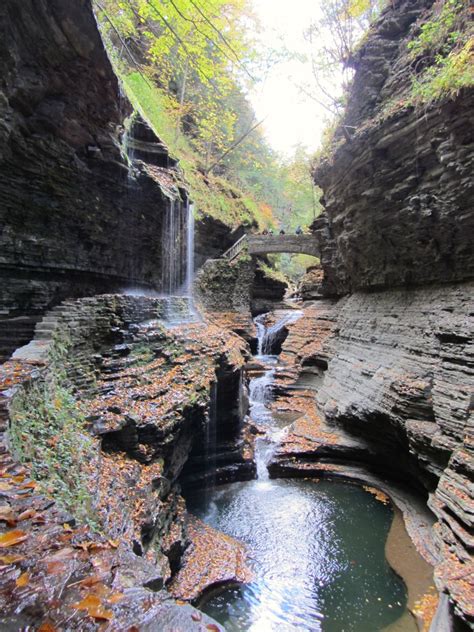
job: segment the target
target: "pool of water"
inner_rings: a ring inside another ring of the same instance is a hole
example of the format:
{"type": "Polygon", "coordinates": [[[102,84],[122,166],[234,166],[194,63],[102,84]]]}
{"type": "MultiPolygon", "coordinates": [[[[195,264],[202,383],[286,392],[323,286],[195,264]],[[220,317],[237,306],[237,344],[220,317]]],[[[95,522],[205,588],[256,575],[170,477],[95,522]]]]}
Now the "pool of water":
{"type": "Polygon", "coordinates": [[[224,625],[229,632],[294,632],[379,632],[402,617],[406,612],[407,595],[404,583],[391,569],[385,558],[385,544],[393,515],[391,507],[383,504],[361,487],[348,483],[324,480],[269,480],[266,464],[289,418],[273,412],[268,406],[271,396],[271,387],[278,361],[276,357],[259,355],[258,360],[266,364],[266,370],[249,382],[251,416],[267,433],[256,441],[257,480],[227,485],[195,493],[187,499],[188,509],[207,523],[247,544],[255,580],[246,585],[221,589],[207,595],[200,605],[201,609],[224,625]]]}
{"type": "Polygon", "coordinates": [[[402,616],[406,606],[406,593],[404,585],[387,564],[384,553],[385,542],[392,518],[392,510],[363,489],[351,484],[327,481],[258,480],[224,486],[212,491],[205,502],[200,494],[188,500],[189,509],[211,525],[247,543],[255,578],[250,584],[217,592],[201,605],[201,609],[223,624],[229,632],[251,630],[257,632],[280,631],[377,632],[402,616]]]}

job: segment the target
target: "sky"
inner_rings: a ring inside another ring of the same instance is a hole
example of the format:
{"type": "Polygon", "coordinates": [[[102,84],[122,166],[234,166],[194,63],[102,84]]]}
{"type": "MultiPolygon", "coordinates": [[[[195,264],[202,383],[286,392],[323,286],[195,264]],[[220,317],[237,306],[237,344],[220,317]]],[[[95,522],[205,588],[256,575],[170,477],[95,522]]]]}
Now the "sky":
{"type": "MultiPolygon", "coordinates": [[[[311,151],[315,151],[319,147],[322,132],[327,116],[326,111],[320,106],[302,93],[298,86],[310,83],[312,77],[310,64],[295,60],[290,60],[274,66],[270,71],[266,79],[252,90],[249,96],[259,120],[266,117],[263,127],[267,138],[273,148],[284,155],[291,156],[296,145],[301,144],[311,151]]],[[[304,55],[308,53],[308,45],[303,37],[303,33],[317,13],[318,0],[252,0],[254,9],[262,24],[261,44],[265,47],[278,48],[283,42],[289,50],[304,55]]]]}

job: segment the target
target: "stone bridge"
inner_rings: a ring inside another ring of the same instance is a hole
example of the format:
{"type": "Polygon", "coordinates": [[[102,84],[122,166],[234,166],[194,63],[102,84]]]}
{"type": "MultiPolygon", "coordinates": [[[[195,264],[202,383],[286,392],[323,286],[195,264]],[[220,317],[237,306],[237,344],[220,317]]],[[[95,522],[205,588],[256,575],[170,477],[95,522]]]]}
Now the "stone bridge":
{"type": "Polygon", "coordinates": [[[316,239],[313,235],[302,234],[300,235],[292,234],[276,235],[272,234],[262,235],[248,234],[240,238],[223,256],[231,260],[238,256],[246,247],[249,255],[261,255],[275,253],[289,253],[306,254],[319,257],[320,254],[316,239]]]}
{"type": "Polygon", "coordinates": [[[254,255],[277,253],[291,253],[306,254],[318,257],[320,256],[319,250],[315,236],[304,234],[299,235],[293,234],[275,235],[270,234],[266,235],[247,235],[248,253],[254,255]]]}
{"type": "Polygon", "coordinates": [[[244,235],[229,248],[222,256],[232,261],[236,257],[246,248],[249,255],[263,255],[280,252],[285,252],[308,255],[315,257],[320,257],[319,248],[314,235],[244,235]]]}

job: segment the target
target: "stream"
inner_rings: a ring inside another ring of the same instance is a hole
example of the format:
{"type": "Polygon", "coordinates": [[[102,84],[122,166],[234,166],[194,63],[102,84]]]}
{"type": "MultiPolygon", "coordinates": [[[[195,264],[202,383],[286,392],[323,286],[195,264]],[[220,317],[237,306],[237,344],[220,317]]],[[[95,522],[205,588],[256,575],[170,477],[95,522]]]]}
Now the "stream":
{"type": "MultiPolygon", "coordinates": [[[[277,355],[256,355],[255,360],[266,366],[263,374],[250,380],[250,416],[257,425],[266,431],[256,441],[257,480],[220,486],[191,496],[187,499],[188,509],[210,525],[246,543],[255,579],[247,585],[227,587],[208,594],[199,607],[224,625],[229,632],[253,631],[258,632],[277,631],[378,632],[398,620],[406,611],[407,598],[405,585],[387,563],[384,550],[393,515],[392,509],[359,486],[340,481],[269,479],[267,463],[281,435],[292,420],[286,415],[280,415],[267,407],[272,397],[271,387],[275,373],[281,365],[277,355]]],[[[266,329],[260,316],[256,320],[259,353],[264,353],[269,348],[268,335],[275,335],[279,327],[297,318],[296,313],[288,313],[270,329],[266,329]]]]}

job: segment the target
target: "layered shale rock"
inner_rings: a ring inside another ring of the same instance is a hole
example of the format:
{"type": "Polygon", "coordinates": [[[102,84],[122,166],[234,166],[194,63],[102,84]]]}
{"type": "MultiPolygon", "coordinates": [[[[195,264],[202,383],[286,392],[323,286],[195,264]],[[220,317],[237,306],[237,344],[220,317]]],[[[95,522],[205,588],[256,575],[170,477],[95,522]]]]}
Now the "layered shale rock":
{"type": "MultiPolygon", "coordinates": [[[[309,298],[346,296],[335,304],[329,338],[324,334],[313,358],[320,375],[310,379],[316,392],[320,423],[310,433],[298,422],[287,439],[287,453],[301,452],[310,470],[317,474],[315,460],[337,468],[342,459],[357,461],[405,482],[425,495],[437,520],[435,576],[438,589],[447,595],[459,625],[474,626],[474,566],[472,556],[472,518],[474,510],[472,437],[474,377],[473,344],[474,260],[471,237],[474,232],[473,192],[474,132],[472,124],[473,90],[466,87],[454,97],[414,108],[410,99],[412,79],[430,63],[428,57],[421,61],[410,53],[410,44],[419,33],[421,25],[438,14],[441,4],[427,0],[404,0],[388,5],[351,61],[356,71],[344,117],[336,132],[333,152],[315,170],[315,180],[323,188],[325,212],[312,226],[320,247],[323,278],[306,279],[305,293],[309,298]],[[329,440],[325,449],[322,433],[328,430],[339,436],[339,454],[329,440]],[[362,449],[350,452],[347,437],[362,449]]],[[[309,331],[308,351],[303,347],[295,351],[300,365],[312,355],[313,337],[309,331]]],[[[292,467],[283,450],[275,467],[292,467]]],[[[314,313],[310,317],[316,326],[318,318],[314,313]]]]}
{"type": "Polygon", "coordinates": [[[131,286],[160,288],[162,261],[161,241],[163,214],[170,204],[170,195],[181,200],[185,194],[175,183],[177,174],[165,148],[151,132],[137,125],[132,129],[137,155],[133,177],[120,146],[124,120],[131,111],[128,101],[123,97],[102,43],[89,0],[18,1],[6,0],[0,8],[0,220],[2,227],[0,234],[0,316],[35,315],[66,298],[119,290],[131,286]]]}
{"type": "Polygon", "coordinates": [[[474,276],[474,261],[471,236],[474,232],[474,217],[472,212],[474,132],[472,114],[474,102],[474,90],[465,88],[455,99],[416,108],[408,104],[412,78],[423,65],[410,55],[409,44],[415,37],[422,22],[433,16],[430,11],[434,3],[430,0],[403,0],[389,5],[371,31],[352,62],[356,69],[355,79],[349,93],[347,110],[335,136],[336,148],[329,158],[323,160],[315,172],[315,181],[323,188],[325,213],[312,225],[321,246],[321,260],[325,273],[324,287],[327,293],[342,294],[355,289],[390,287],[396,285],[461,281],[474,276]]]}
{"type": "MultiPolygon", "coordinates": [[[[9,558],[5,590],[23,573],[28,573],[29,600],[7,599],[2,607],[7,622],[15,616],[27,624],[35,624],[47,619],[55,625],[81,609],[81,597],[99,598],[101,613],[125,627],[140,622],[146,628],[146,610],[143,604],[149,591],[160,591],[178,569],[188,541],[184,502],[180,495],[179,479],[190,453],[209,435],[209,423],[221,418],[228,437],[238,437],[245,410],[245,401],[232,412],[216,391],[239,403],[246,343],[212,325],[192,324],[166,330],[162,317],[169,310],[169,299],[106,295],[66,302],[57,307],[38,324],[35,339],[2,366],[2,412],[11,421],[8,435],[14,452],[27,464],[22,471],[38,480],[25,489],[53,495],[54,501],[41,496],[26,535],[18,544],[28,539],[29,555],[9,558]],[[52,605],[55,593],[49,593],[43,580],[42,565],[60,560],[55,577],[63,598],[52,605]],[[45,508],[54,508],[38,522],[33,519],[45,508]],[[73,515],[58,510],[61,506],[69,509],[73,515]],[[91,577],[96,566],[99,579],[91,577]],[[69,524],[65,536],[61,524],[69,524]],[[35,611],[26,609],[34,601],[35,611]],[[73,566],[75,581],[69,579],[73,566]]],[[[10,518],[21,514],[23,495],[6,485],[6,501],[10,518]]],[[[156,616],[172,606],[164,593],[149,597],[156,616]]],[[[18,467],[3,447],[13,482],[18,467]]],[[[77,616],[71,629],[80,629],[89,608],[77,616]]],[[[189,629],[202,617],[188,611],[189,629]]],[[[168,630],[185,623],[170,615],[168,630]]],[[[229,547],[229,568],[237,560],[229,547]]]]}

